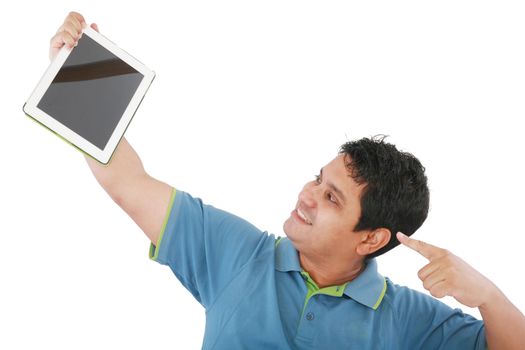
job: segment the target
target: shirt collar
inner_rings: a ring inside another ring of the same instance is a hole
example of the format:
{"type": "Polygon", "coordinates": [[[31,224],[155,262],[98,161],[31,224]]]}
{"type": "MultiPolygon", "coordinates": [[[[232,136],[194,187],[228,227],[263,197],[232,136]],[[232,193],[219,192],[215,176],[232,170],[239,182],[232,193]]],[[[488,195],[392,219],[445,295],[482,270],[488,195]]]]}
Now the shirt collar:
{"type": "MultiPolygon", "coordinates": [[[[384,277],[377,272],[377,263],[375,259],[371,259],[366,261],[365,269],[353,280],[345,286],[344,294],[357,302],[374,310],[378,308],[383,298],[386,291],[386,281],[384,277]]],[[[276,255],[275,266],[276,270],[283,272],[295,271],[300,272],[302,271],[300,264],[298,253],[291,241],[287,238],[279,238],[276,243],[276,255]]]]}
{"type": "Polygon", "coordinates": [[[384,277],[377,272],[377,263],[375,259],[370,259],[365,262],[366,264],[365,268],[355,279],[348,283],[345,289],[344,294],[358,302],[374,310],[378,308],[386,292],[386,281],[384,277]]]}
{"type": "Polygon", "coordinates": [[[285,272],[296,271],[300,272],[302,270],[299,259],[298,253],[292,243],[288,238],[284,238],[280,237],[276,242],[276,256],[275,267],[278,271],[285,272]]]}

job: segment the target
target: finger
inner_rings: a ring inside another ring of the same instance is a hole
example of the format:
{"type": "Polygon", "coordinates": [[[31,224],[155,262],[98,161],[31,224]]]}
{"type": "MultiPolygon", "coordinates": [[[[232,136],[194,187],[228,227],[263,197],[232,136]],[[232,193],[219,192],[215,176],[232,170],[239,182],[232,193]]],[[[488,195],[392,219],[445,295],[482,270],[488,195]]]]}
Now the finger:
{"type": "Polygon", "coordinates": [[[73,34],[73,35],[82,33],[81,32],[86,23],[80,22],[76,19],[72,17],[68,16],[64,21],[62,25],[58,28],[57,33],[63,31],[67,31],[73,34]]]}
{"type": "Polygon", "coordinates": [[[69,48],[71,44],[67,44],[73,41],[74,42],[71,37],[68,33],[61,32],[52,37],[50,41],[50,50],[57,50],[61,49],[66,44],[69,48]]]}
{"type": "Polygon", "coordinates": [[[445,275],[441,273],[439,271],[437,272],[432,274],[423,280],[423,285],[425,289],[430,291],[434,286],[438,284],[446,281],[446,279],[445,275]]]}
{"type": "Polygon", "coordinates": [[[92,23],[90,26],[91,28],[98,32],[99,32],[99,28],[97,24],[96,23],[92,23]]]}
{"type": "Polygon", "coordinates": [[[71,35],[70,36],[76,40],[79,40],[81,36],[81,30],[76,30],[78,29],[71,25],[62,25],[57,32],[57,34],[63,33],[67,33],[71,35]]]}
{"type": "Polygon", "coordinates": [[[447,283],[445,281],[434,284],[429,291],[431,295],[437,298],[442,298],[448,295],[449,295],[447,283]]]}
{"type": "MultiPolygon", "coordinates": [[[[57,34],[61,32],[67,32],[77,41],[79,40],[82,34],[82,30],[86,25],[85,21],[82,15],[75,12],[71,12],[66,18],[63,23],[58,29],[57,34]]],[[[69,44],[68,46],[72,47],[73,45],[69,44]]]]}
{"type": "Polygon", "coordinates": [[[73,11],[71,12],[70,12],[66,18],[65,23],[66,21],[70,21],[72,22],[76,25],[79,25],[81,29],[87,25],[85,20],[83,16],[80,13],[73,11]]]}
{"type": "Polygon", "coordinates": [[[420,279],[420,280],[424,281],[429,275],[438,271],[440,267],[440,265],[435,263],[435,261],[432,262],[426,265],[418,271],[418,276],[420,279]]]}
{"type": "Polygon", "coordinates": [[[397,238],[402,244],[419,253],[426,258],[430,260],[437,256],[441,253],[442,249],[425,242],[418,240],[410,238],[399,231],[397,234],[397,238]]]}
{"type": "Polygon", "coordinates": [[[77,40],[70,33],[66,32],[60,32],[55,35],[51,40],[50,45],[52,49],[58,49],[63,48],[61,47],[65,45],[68,47],[72,48],[75,44],[77,40]]]}

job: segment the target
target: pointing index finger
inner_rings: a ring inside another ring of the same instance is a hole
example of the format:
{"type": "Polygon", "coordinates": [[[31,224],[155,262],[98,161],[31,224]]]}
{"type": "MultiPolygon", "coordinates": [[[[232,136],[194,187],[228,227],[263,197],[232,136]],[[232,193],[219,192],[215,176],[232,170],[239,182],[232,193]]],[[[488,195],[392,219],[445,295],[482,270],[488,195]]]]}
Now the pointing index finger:
{"type": "Polygon", "coordinates": [[[442,249],[425,242],[415,239],[413,239],[398,231],[397,236],[398,240],[404,245],[413,250],[417,252],[429,260],[431,260],[440,254],[442,249]]]}

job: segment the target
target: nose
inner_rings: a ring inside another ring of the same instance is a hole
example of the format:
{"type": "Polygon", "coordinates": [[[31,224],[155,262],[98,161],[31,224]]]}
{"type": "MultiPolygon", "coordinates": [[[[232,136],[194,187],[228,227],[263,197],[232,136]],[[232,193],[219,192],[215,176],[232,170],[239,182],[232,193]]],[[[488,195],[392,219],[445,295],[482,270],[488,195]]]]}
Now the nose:
{"type": "Polygon", "coordinates": [[[303,188],[299,195],[299,200],[309,207],[315,207],[317,203],[316,198],[316,194],[315,187],[312,182],[308,182],[303,188]]]}

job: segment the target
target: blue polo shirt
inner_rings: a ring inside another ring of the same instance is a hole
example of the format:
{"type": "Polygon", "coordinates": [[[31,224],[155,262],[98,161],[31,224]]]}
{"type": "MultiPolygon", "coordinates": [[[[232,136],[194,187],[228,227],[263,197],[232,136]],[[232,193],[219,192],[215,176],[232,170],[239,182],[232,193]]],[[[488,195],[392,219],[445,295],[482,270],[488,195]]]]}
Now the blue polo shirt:
{"type": "Polygon", "coordinates": [[[179,280],[206,310],[206,326],[202,349],[390,349],[462,349],[486,349],[484,323],[429,296],[395,284],[378,273],[375,259],[369,260],[363,272],[355,279],[341,286],[333,286],[320,289],[300,265],[297,251],[287,238],[282,239],[261,231],[243,219],[209,205],[181,191],[173,191],[171,202],[157,247],[151,245],[149,257],[162,264],[168,265],[179,280]]]}

